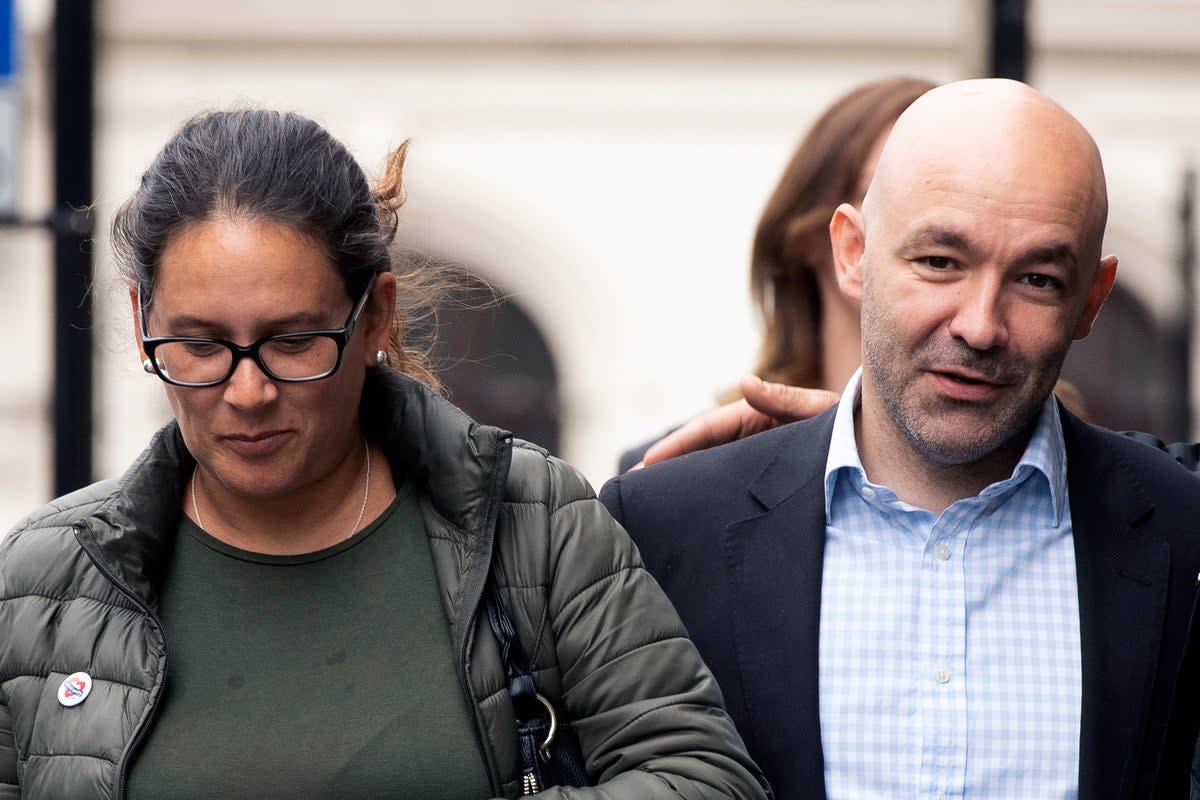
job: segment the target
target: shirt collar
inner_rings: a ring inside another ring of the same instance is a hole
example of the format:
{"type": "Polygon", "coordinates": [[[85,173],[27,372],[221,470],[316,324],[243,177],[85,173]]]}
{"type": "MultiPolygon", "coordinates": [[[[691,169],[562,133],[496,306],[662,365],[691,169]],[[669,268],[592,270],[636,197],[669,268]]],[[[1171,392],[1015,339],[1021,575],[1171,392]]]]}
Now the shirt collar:
{"type": "MultiPolygon", "coordinates": [[[[1055,396],[1051,393],[1043,403],[1033,435],[1008,481],[1018,482],[1034,471],[1044,476],[1049,488],[1056,527],[1060,524],[1064,513],[1067,493],[1066,456],[1061,420],[1055,396]]],[[[862,368],[860,367],[851,378],[843,392],[836,411],[824,476],[826,520],[831,517],[831,505],[838,476],[843,470],[856,471],[865,483],[866,477],[858,451],[855,433],[854,415],[860,404],[860,391],[862,368]]]]}

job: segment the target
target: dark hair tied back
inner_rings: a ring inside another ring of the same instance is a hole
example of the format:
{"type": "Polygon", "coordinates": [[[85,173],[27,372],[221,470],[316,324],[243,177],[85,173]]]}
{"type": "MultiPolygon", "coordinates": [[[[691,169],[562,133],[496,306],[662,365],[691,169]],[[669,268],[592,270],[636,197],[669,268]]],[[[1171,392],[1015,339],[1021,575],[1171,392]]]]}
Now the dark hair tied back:
{"type": "MultiPolygon", "coordinates": [[[[253,109],[203,113],[186,121],[150,164],[133,196],[118,210],[111,229],[114,251],[124,277],[152,298],[162,254],[175,235],[193,224],[216,219],[255,219],[281,224],[306,235],[324,248],[330,262],[343,279],[348,297],[357,297],[374,274],[392,270],[391,245],[397,231],[397,211],[404,201],[402,178],[408,141],[390,154],[384,176],[373,191],[363,171],[344,145],[314,121],[296,113],[253,109]]],[[[393,334],[392,364],[416,377],[437,386],[420,353],[407,352],[398,328],[393,334]]]]}

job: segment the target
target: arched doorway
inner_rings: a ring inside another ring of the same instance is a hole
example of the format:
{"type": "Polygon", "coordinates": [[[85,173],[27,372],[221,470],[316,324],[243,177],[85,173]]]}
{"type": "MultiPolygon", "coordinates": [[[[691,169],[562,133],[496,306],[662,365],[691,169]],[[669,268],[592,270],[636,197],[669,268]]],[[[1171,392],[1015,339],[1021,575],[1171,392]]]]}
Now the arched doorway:
{"type": "Polygon", "coordinates": [[[457,267],[455,285],[439,309],[437,319],[437,338],[433,350],[433,364],[450,400],[476,420],[506,429],[520,438],[539,444],[554,454],[560,451],[561,433],[558,375],[552,354],[538,326],[518,302],[504,294],[502,287],[491,286],[457,267]]]}
{"type": "Polygon", "coordinates": [[[1090,335],[1074,343],[1064,364],[1062,376],[1081,392],[1091,422],[1116,430],[1135,430],[1149,432],[1168,441],[1190,440],[1188,405],[1188,360],[1186,332],[1181,324],[1157,319],[1137,297],[1119,285],[1114,287],[1090,335]]]}

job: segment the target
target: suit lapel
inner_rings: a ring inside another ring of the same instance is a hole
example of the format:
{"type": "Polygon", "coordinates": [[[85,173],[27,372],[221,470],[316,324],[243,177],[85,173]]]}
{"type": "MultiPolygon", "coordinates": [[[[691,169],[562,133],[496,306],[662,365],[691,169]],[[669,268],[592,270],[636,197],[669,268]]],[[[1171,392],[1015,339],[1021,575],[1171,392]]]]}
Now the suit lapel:
{"type": "MultiPolygon", "coordinates": [[[[834,417],[830,413],[798,425],[772,461],[747,487],[763,511],[727,526],[726,547],[734,608],[732,612],[739,670],[752,726],[749,736],[757,759],[775,779],[777,796],[825,798],[824,769],[820,735],[818,673],[820,605],[825,533],[823,472],[834,417]]],[[[1166,606],[1170,561],[1168,543],[1140,533],[1135,526],[1154,509],[1137,476],[1079,421],[1064,413],[1069,491],[1080,609],[1082,688],[1079,779],[1081,799],[1125,796],[1138,764],[1166,606]]]]}
{"type": "Polygon", "coordinates": [[[727,526],[726,547],[734,606],[733,614],[737,659],[751,726],[751,746],[765,771],[772,776],[778,797],[825,798],[824,771],[820,734],[818,680],[820,602],[825,534],[823,473],[833,424],[833,410],[807,422],[798,424],[769,464],[747,487],[763,511],[727,526]]]}
{"type": "Polygon", "coordinates": [[[1154,508],[1135,474],[1076,419],[1064,414],[1064,434],[1067,446],[1069,495],[1076,561],[1080,616],[1082,691],[1079,780],[1081,798],[1125,796],[1136,770],[1157,663],[1169,581],[1170,553],[1167,542],[1140,533],[1135,527],[1154,508]]]}

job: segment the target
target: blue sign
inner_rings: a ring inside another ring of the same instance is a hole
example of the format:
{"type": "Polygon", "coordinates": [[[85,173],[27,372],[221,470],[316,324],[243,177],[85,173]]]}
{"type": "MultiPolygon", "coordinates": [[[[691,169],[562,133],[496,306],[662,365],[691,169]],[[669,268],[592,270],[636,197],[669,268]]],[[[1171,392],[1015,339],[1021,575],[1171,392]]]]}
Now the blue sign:
{"type": "Polygon", "coordinates": [[[16,0],[0,0],[0,81],[10,81],[16,78],[19,70],[18,34],[16,20],[16,0]]]}
{"type": "Polygon", "coordinates": [[[21,88],[19,84],[20,61],[19,34],[17,29],[16,0],[0,0],[0,215],[7,216],[15,213],[18,182],[18,161],[21,126],[21,88]]]}

